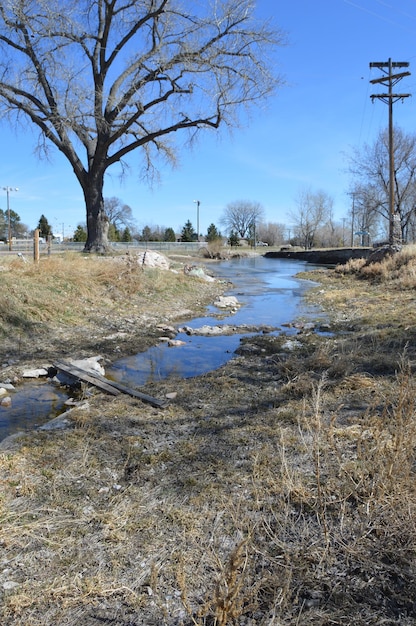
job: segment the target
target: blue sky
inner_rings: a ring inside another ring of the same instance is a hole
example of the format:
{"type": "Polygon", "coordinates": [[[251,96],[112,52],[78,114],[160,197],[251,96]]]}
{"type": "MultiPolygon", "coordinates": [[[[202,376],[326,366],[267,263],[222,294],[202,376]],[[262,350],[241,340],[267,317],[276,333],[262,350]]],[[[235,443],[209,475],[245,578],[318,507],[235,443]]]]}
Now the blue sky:
{"type": "MultiPolygon", "coordinates": [[[[104,191],[105,198],[115,196],[131,207],[138,226],[170,226],[179,231],[189,218],[196,228],[196,200],[200,200],[200,231],[205,234],[210,222],[220,226],[220,219],[227,204],[239,200],[258,202],[263,206],[267,221],[291,224],[290,213],[296,209],[296,198],[303,189],[323,190],[333,198],[335,217],[340,220],[347,215],[350,204],[346,156],[355,147],[372,142],[388,120],[388,106],[379,100],[371,101],[370,94],[382,92],[380,86],[372,86],[368,81],[381,75],[380,70],[368,68],[371,61],[407,61],[412,75],[400,82],[400,91],[414,96],[394,105],[394,122],[407,132],[416,132],[416,0],[257,0],[257,16],[267,19],[287,33],[288,44],[276,51],[277,71],[285,77],[286,83],[266,105],[252,112],[250,123],[228,133],[224,128],[216,134],[208,132],[202,136],[191,152],[182,152],[177,169],[162,167],[160,182],[151,188],[137,177],[134,170],[140,159],[130,158],[131,172],[121,183],[115,170],[109,172],[104,191]]],[[[30,228],[34,228],[43,213],[55,231],[68,233],[86,219],[82,193],[67,161],[53,150],[49,161],[41,161],[34,155],[35,135],[31,130],[14,132],[1,124],[0,179],[0,208],[6,209],[6,193],[2,187],[18,187],[19,191],[10,193],[10,206],[30,228]]]]}

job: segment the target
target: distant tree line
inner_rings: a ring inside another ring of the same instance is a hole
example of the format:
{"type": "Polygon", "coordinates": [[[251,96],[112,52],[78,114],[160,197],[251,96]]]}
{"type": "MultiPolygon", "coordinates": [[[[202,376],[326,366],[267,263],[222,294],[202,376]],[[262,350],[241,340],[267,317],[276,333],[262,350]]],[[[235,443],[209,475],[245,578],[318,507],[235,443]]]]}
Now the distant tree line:
{"type": "MultiPolygon", "coordinates": [[[[199,239],[208,244],[215,242],[236,246],[243,244],[276,246],[289,244],[307,249],[314,247],[336,247],[355,245],[368,245],[377,239],[385,238],[388,231],[388,186],[385,172],[388,166],[387,136],[382,131],[373,146],[366,146],[361,150],[355,150],[350,162],[350,168],[354,183],[351,190],[351,211],[341,220],[334,220],[334,199],[322,189],[302,188],[295,199],[295,207],[288,215],[289,226],[283,223],[265,221],[264,209],[260,203],[247,200],[234,201],[226,206],[219,221],[224,229],[223,233],[214,223],[209,224],[206,233],[200,233],[199,239]]],[[[171,227],[147,224],[141,228],[137,227],[131,207],[124,203],[118,197],[105,198],[106,213],[109,224],[108,233],[110,242],[130,242],[134,241],[151,242],[194,242],[198,240],[198,235],[190,219],[178,230],[171,227]]],[[[404,241],[414,241],[416,237],[416,135],[407,135],[396,128],[395,133],[396,145],[395,154],[396,158],[395,201],[404,241]]],[[[10,228],[12,237],[25,237],[31,234],[16,212],[10,210],[10,228]]],[[[0,208],[0,240],[7,241],[9,226],[9,213],[0,208]]],[[[37,227],[42,238],[54,237],[53,230],[45,215],[41,215],[37,227]]],[[[87,237],[86,224],[79,223],[71,237],[75,242],[85,242],[87,237]]]]}
{"type": "MultiPolygon", "coordinates": [[[[240,201],[231,204],[225,208],[221,222],[225,228],[227,235],[223,235],[219,228],[213,223],[209,224],[206,233],[201,233],[200,240],[210,244],[215,242],[226,243],[232,246],[239,246],[243,239],[251,245],[260,239],[270,245],[274,245],[283,242],[284,232],[284,226],[280,224],[268,223],[263,222],[263,210],[260,204],[247,201],[240,201]]],[[[145,225],[142,229],[137,228],[131,207],[124,203],[119,198],[111,197],[104,200],[107,218],[109,223],[108,234],[110,242],[129,242],[133,241],[152,242],[194,242],[198,240],[198,235],[191,221],[187,220],[183,227],[176,231],[171,227],[145,225]]],[[[16,237],[33,235],[26,226],[20,224],[20,218],[16,212],[10,211],[12,236],[16,237]]],[[[37,225],[41,237],[46,239],[55,237],[53,229],[46,216],[42,214],[37,225]]],[[[85,223],[79,223],[69,238],[76,242],[85,242],[87,238],[87,229],[85,223]]],[[[7,240],[7,217],[4,211],[0,209],[0,239],[7,240]]]]}

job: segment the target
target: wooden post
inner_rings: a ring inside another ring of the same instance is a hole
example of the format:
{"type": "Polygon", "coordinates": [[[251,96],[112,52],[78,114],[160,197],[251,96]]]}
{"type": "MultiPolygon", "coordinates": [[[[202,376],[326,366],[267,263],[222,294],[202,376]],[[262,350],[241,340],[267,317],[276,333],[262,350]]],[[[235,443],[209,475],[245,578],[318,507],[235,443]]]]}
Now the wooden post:
{"type": "Polygon", "coordinates": [[[39,262],[39,229],[35,229],[34,234],[34,263],[39,262]]]}

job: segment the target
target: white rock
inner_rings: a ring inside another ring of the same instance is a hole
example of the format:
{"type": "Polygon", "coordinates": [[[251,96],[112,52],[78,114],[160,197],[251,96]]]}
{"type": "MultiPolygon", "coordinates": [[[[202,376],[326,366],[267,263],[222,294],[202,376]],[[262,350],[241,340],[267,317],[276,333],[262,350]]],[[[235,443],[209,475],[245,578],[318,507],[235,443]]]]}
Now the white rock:
{"type": "Polygon", "coordinates": [[[179,340],[169,339],[168,343],[167,341],[169,347],[178,347],[186,345],[186,342],[179,340]]]}
{"type": "Polygon", "coordinates": [[[167,258],[159,253],[151,250],[147,250],[137,255],[137,263],[140,265],[168,270],[170,266],[167,258]]]}
{"type": "Polygon", "coordinates": [[[26,370],[22,373],[22,377],[25,378],[37,378],[48,375],[48,371],[46,369],[42,368],[36,368],[38,369],[26,370]]]}
{"type": "Polygon", "coordinates": [[[3,586],[3,589],[7,590],[11,590],[17,587],[19,587],[19,583],[9,580],[11,581],[5,581],[2,586],[3,586]]]}
{"type": "Polygon", "coordinates": [[[296,340],[289,340],[282,344],[282,349],[285,349],[291,351],[297,348],[298,348],[302,347],[302,343],[296,340]]]}
{"type": "Polygon", "coordinates": [[[68,359],[69,362],[73,364],[73,365],[86,371],[96,372],[102,375],[105,375],[105,370],[99,362],[103,358],[100,356],[95,356],[84,359],[77,360],[73,359],[68,359]]]}
{"type": "Polygon", "coordinates": [[[235,296],[219,296],[217,300],[214,302],[214,306],[218,307],[219,308],[232,308],[240,306],[240,304],[235,296]]]}
{"type": "Polygon", "coordinates": [[[199,267],[196,267],[189,269],[186,273],[191,276],[195,276],[207,282],[214,282],[215,280],[214,278],[206,274],[203,268],[199,267]]]}
{"type": "Polygon", "coordinates": [[[82,511],[83,515],[87,517],[91,517],[95,514],[95,510],[93,506],[92,505],[88,505],[84,507],[83,507],[82,511]]]}
{"type": "Polygon", "coordinates": [[[227,325],[221,326],[213,326],[205,325],[197,329],[195,329],[197,334],[200,335],[220,335],[224,334],[228,332],[230,328],[231,327],[227,325]]]}

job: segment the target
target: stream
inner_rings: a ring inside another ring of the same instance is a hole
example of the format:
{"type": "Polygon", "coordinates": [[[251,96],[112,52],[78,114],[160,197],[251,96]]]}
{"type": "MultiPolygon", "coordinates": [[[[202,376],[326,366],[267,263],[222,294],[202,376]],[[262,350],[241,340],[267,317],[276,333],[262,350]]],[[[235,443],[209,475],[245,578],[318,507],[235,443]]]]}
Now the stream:
{"type": "MultiPolygon", "coordinates": [[[[220,262],[209,268],[217,277],[229,281],[233,286],[225,295],[235,295],[241,305],[237,311],[232,313],[211,306],[207,307],[205,316],[177,323],[175,327],[180,328],[184,326],[196,329],[202,326],[233,325],[267,325],[276,328],[275,333],[282,332],[281,325],[289,323],[299,317],[312,316],[317,311],[305,305],[302,295],[312,285],[309,281],[297,279],[295,275],[299,272],[316,268],[307,262],[288,259],[278,259],[257,256],[220,262]]],[[[173,377],[186,378],[199,375],[217,369],[231,359],[240,342],[242,334],[211,336],[189,335],[185,333],[178,333],[175,339],[183,341],[186,345],[171,348],[164,342],[142,353],[121,359],[107,368],[106,375],[111,379],[132,387],[139,387],[148,382],[173,377]]],[[[0,441],[13,433],[36,428],[63,412],[68,395],[67,390],[50,382],[36,380],[25,383],[12,393],[12,406],[0,408],[0,441]]],[[[286,327],[282,331],[289,334],[297,331],[286,327]]]]}

